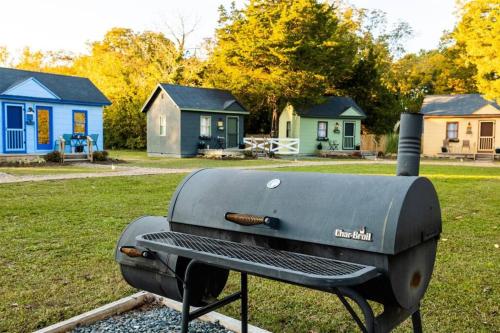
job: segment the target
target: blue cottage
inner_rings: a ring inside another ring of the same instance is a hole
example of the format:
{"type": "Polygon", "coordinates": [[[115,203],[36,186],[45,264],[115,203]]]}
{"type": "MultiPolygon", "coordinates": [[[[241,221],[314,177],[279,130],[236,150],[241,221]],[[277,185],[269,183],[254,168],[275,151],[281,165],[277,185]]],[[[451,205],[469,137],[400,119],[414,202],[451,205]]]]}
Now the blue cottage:
{"type": "Polygon", "coordinates": [[[69,76],[6,68],[0,68],[0,102],[1,110],[0,126],[2,133],[0,137],[0,156],[19,154],[41,155],[57,149],[56,142],[61,137],[69,138],[88,135],[95,139],[97,150],[101,150],[103,146],[103,107],[112,103],[102,94],[88,78],[69,76]]]}

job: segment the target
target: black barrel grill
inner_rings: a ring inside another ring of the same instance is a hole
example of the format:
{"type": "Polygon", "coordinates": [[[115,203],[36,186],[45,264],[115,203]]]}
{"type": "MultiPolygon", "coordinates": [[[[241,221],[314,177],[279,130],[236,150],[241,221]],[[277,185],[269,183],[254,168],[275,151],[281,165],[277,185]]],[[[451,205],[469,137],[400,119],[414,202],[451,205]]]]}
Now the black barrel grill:
{"type": "Polygon", "coordinates": [[[172,198],[167,217],[143,217],[130,224],[118,242],[116,257],[126,281],[133,286],[164,296],[183,301],[182,332],[187,332],[189,321],[235,300],[241,300],[242,332],[247,332],[247,273],[328,292],[337,296],[363,332],[388,332],[411,316],[415,333],[422,331],[419,307],[432,275],[438,240],[441,230],[441,216],[439,202],[432,183],[424,177],[418,177],[422,116],[418,114],[403,114],[401,118],[397,176],[348,175],[251,171],[247,170],[206,169],[193,172],[180,184],[172,198]],[[229,270],[241,272],[241,291],[217,300],[227,281],[229,270]],[[384,311],[376,317],[367,299],[383,304],[384,311]],[[352,299],[362,312],[360,317],[346,298],[352,299]],[[190,312],[191,305],[200,307],[190,312]]]}

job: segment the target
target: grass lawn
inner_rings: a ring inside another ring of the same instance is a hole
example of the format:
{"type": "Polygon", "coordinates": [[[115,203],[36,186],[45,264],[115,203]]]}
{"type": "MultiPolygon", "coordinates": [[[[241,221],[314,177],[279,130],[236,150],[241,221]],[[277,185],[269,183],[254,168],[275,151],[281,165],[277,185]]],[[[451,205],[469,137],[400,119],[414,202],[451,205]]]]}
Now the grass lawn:
{"type": "MultiPolygon", "coordinates": [[[[165,214],[167,202],[183,175],[161,175],[129,177],[86,179],[0,185],[0,193],[4,199],[0,203],[0,332],[28,332],[91,309],[134,292],[122,279],[113,258],[114,247],[120,233],[133,217],[148,214],[165,214]]],[[[447,166],[423,166],[421,171],[432,179],[440,197],[443,214],[443,235],[439,245],[436,267],[430,287],[422,303],[424,330],[430,332],[492,332],[500,328],[499,303],[500,250],[493,245],[500,243],[500,168],[486,168],[447,166]]],[[[275,332],[350,332],[355,330],[336,298],[327,294],[251,276],[249,285],[250,295],[250,322],[275,332]]],[[[394,174],[394,165],[343,165],[322,167],[290,168],[289,171],[305,171],[394,174]]],[[[238,317],[237,303],[224,308],[223,313],[238,317]]],[[[238,285],[237,276],[232,276],[226,291],[235,291],[238,285]]],[[[397,331],[409,331],[409,322],[397,331]]]]}
{"type": "Polygon", "coordinates": [[[60,166],[56,165],[56,166],[30,167],[0,167],[0,172],[5,173],[16,176],[22,176],[29,175],[31,176],[42,175],[69,174],[74,173],[91,173],[112,172],[111,167],[107,168],[91,168],[67,165],[60,166]]]}
{"type": "Polygon", "coordinates": [[[200,168],[221,167],[244,166],[257,166],[279,164],[289,163],[292,161],[285,159],[263,159],[227,160],[223,160],[200,158],[177,158],[155,157],[148,157],[146,151],[114,150],[109,150],[110,157],[126,161],[127,163],[121,165],[126,166],[153,167],[160,168],[200,168]]]}

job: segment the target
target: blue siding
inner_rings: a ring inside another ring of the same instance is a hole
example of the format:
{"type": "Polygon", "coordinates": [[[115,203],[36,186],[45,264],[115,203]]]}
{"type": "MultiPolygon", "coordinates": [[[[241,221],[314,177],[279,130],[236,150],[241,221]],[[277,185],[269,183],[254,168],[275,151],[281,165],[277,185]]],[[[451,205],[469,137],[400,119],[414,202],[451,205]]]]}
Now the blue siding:
{"type": "Polygon", "coordinates": [[[237,116],[239,119],[239,142],[242,143],[244,135],[244,115],[225,113],[199,112],[188,111],[181,111],[181,156],[195,156],[197,153],[200,134],[200,116],[211,116],[211,141],[204,141],[212,148],[216,148],[216,140],[218,136],[224,137],[226,141],[226,131],[227,129],[226,116],[237,116]],[[217,130],[217,122],[220,118],[224,121],[224,130],[217,130]]]}

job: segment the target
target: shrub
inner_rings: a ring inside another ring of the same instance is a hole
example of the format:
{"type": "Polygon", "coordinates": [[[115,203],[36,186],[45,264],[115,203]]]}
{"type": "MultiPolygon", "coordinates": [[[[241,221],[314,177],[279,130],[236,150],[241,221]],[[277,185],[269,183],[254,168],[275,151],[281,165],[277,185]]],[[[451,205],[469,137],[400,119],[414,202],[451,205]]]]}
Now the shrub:
{"type": "Polygon", "coordinates": [[[93,157],[94,161],[104,161],[108,160],[108,157],[109,153],[105,150],[101,151],[96,151],[93,153],[93,157]]]}
{"type": "Polygon", "coordinates": [[[385,153],[388,154],[392,154],[397,153],[398,149],[399,135],[394,133],[390,133],[387,135],[387,139],[385,153]]]}
{"type": "Polygon", "coordinates": [[[46,161],[58,163],[62,161],[62,159],[61,155],[59,151],[53,151],[45,155],[45,159],[46,161]]]}

